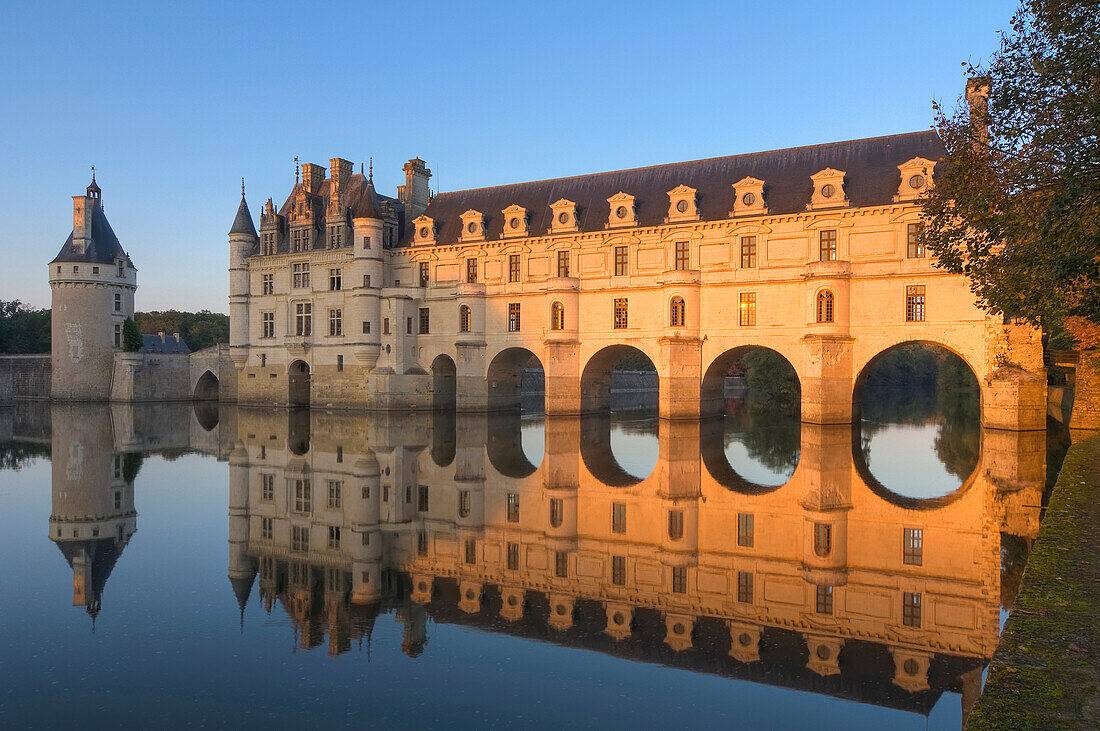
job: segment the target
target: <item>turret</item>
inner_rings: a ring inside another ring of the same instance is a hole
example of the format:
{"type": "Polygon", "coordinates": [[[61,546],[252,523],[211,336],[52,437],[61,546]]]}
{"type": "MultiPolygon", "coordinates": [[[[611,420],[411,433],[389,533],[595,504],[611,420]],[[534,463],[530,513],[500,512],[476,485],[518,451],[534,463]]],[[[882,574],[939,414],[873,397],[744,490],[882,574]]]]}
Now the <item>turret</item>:
{"type": "Polygon", "coordinates": [[[371,171],[352,213],[353,237],[353,257],[351,284],[353,292],[350,304],[349,322],[356,339],[355,354],[358,360],[369,368],[373,368],[379,356],[380,350],[381,321],[379,296],[384,283],[384,271],[382,259],[383,227],[383,217],[377,199],[371,171]]]}
{"type": "Polygon", "coordinates": [[[250,291],[247,257],[252,253],[259,241],[245,197],[244,182],[242,177],[241,199],[235,219],[229,233],[230,255],[229,278],[230,336],[230,355],[237,369],[242,370],[247,361],[249,336],[248,307],[250,291]]]}

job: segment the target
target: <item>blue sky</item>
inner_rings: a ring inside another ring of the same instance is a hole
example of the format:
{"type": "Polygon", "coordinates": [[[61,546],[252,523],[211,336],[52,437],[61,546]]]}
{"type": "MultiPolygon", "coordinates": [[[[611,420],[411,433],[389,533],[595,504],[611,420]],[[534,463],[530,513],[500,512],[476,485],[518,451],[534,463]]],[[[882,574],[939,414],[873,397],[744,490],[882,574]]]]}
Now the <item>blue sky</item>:
{"type": "Polygon", "coordinates": [[[421,156],[433,171],[432,189],[450,190],[927,129],[933,98],[953,103],[964,86],[962,61],[987,59],[1016,6],[1016,2],[755,2],[718,3],[479,3],[151,3],[8,3],[3,11],[0,137],[0,248],[7,264],[0,271],[0,297],[48,307],[47,267],[71,229],[71,196],[82,193],[95,164],[108,218],[139,270],[138,309],[227,309],[227,238],[244,175],[253,214],[268,196],[282,202],[293,182],[295,156],[327,166],[328,158],[374,159],[378,190],[393,196],[407,158],[421,156]]]}

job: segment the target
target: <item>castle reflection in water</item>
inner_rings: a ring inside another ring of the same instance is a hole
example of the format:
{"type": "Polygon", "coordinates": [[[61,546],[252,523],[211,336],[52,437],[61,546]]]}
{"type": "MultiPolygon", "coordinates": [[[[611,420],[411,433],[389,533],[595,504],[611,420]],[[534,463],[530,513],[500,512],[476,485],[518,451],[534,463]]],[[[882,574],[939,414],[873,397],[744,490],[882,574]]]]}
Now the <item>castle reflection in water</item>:
{"type": "Polygon", "coordinates": [[[15,412],[14,437],[51,443],[54,504],[48,532],[73,569],[73,603],[98,614],[107,578],[139,524],[134,505],[134,476],[142,454],[198,451],[228,461],[228,574],[243,619],[249,600],[290,616],[297,645],[339,655],[369,636],[379,613],[394,613],[404,624],[402,648],[409,657],[431,652],[429,620],[601,652],[627,658],[928,713],[944,691],[961,692],[964,714],[980,692],[981,674],[997,644],[1002,609],[1010,602],[1023,559],[1007,560],[1036,536],[1046,462],[1044,433],[983,431],[976,466],[959,489],[927,501],[896,495],[872,476],[850,428],[792,424],[783,461],[798,465],[780,486],[753,485],[727,460],[728,424],[722,421],[641,423],[658,452],[653,472],[641,480],[617,462],[611,436],[624,430],[609,419],[552,418],[525,423],[517,416],[414,414],[351,415],[180,406],[52,406],[15,412]],[[532,465],[530,441],[543,431],[542,463],[532,465]]]}

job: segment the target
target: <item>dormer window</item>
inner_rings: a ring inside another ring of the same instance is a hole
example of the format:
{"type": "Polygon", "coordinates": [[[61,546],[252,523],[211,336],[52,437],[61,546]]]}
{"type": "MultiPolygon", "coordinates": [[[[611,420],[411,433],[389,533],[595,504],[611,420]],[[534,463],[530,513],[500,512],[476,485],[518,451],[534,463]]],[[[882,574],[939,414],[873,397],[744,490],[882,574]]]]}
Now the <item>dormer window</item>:
{"type": "Polygon", "coordinates": [[[900,181],[898,192],[893,198],[895,202],[910,201],[916,200],[923,194],[932,188],[932,179],[935,162],[923,158],[915,157],[898,166],[900,181]]]}
{"type": "Polygon", "coordinates": [[[627,226],[636,226],[637,222],[635,202],[634,196],[621,192],[607,199],[609,206],[610,213],[608,223],[608,228],[627,226]]]}
{"type": "Polygon", "coordinates": [[[552,210],[551,233],[573,232],[578,230],[578,224],[576,204],[573,202],[563,198],[554,203],[550,206],[552,210]]]}
{"type": "Polygon", "coordinates": [[[422,215],[413,220],[414,232],[414,243],[421,244],[431,244],[436,242],[435,224],[433,219],[424,215],[422,215]]]}
{"type": "Polygon", "coordinates": [[[697,207],[696,190],[685,185],[681,185],[668,192],[669,202],[668,222],[689,221],[696,221],[700,219],[697,207]]]}
{"type": "Polygon", "coordinates": [[[847,207],[849,203],[844,187],[845,172],[833,169],[827,168],[811,176],[813,187],[813,193],[807,210],[841,207],[847,207]]]}
{"type": "Polygon", "coordinates": [[[526,236],[528,232],[528,220],[526,208],[514,204],[502,210],[502,214],[504,223],[503,228],[503,237],[511,237],[526,236]]]}
{"type": "Polygon", "coordinates": [[[733,184],[734,191],[733,206],[730,214],[734,216],[755,215],[767,214],[768,210],[765,204],[763,191],[764,181],[751,177],[746,177],[733,184]]]}
{"type": "Polygon", "coordinates": [[[462,226],[460,239],[464,241],[481,240],[485,238],[485,217],[483,213],[471,209],[461,215],[462,226]]]}
{"type": "Polygon", "coordinates": [[[124,277],[124,263],[121,259],[117,263],[117,277],[124,277]]]}

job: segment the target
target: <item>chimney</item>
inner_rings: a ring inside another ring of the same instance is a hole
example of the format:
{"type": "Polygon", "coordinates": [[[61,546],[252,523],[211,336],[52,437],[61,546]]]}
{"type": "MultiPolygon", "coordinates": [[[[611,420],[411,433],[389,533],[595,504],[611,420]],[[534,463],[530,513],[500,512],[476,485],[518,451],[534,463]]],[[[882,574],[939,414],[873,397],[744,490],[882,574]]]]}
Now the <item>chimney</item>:
{"type": "Polygon", "coordinates": [[[400,188],[400,197],[406,208],[405,221],[410,222],[424,213],[429,203],[428,182],[431,176],[431,171],[426,166],[426,162],[418,158],[412,158],[403,167],[406,177],[405,185],[400,188]]]}
{"type": "Polygon", "coordinates": [[[353,172],[353,166],[350,161],[340,158],[332,158],[330,161],[330,172],[334,185],[336,189],[342,191],[353,172]]]}
{"type": "Polygon", "coordinates": [[[325,178],[325,168],[317,164],[305,163],[301,165],[302,180],[305,184],[308,191],[315,194],[319,192],[325,178]]]}
{"type": "Polygon", "coordinates": [[[74,253],[81,254],[85,253],[92,240],[92,221],[96,200],[89,196],[73,196],[73,221],[72,246],[74,253]]]}
{"type": "Polygon", "coordinates": [[[180,343],[180,333],[176,332],[172,334],[174,338],[176,343],[180,343]]]}
{"type": "Polygon", "coordinates": [[[989,76],[969,78],[966,82],[965,97],[969,110],[969,117],[971,126],[974,131],[974,141],[976,145],[984,145],[988,142],[989,124],[988,99],[991,87],[991,80],[989,76]]]}
{"type": "Polygon", "coordinates": [[[158,331],[158,335],[162,343],[165,342],[165,332],[163,331],[158,331]]]}

